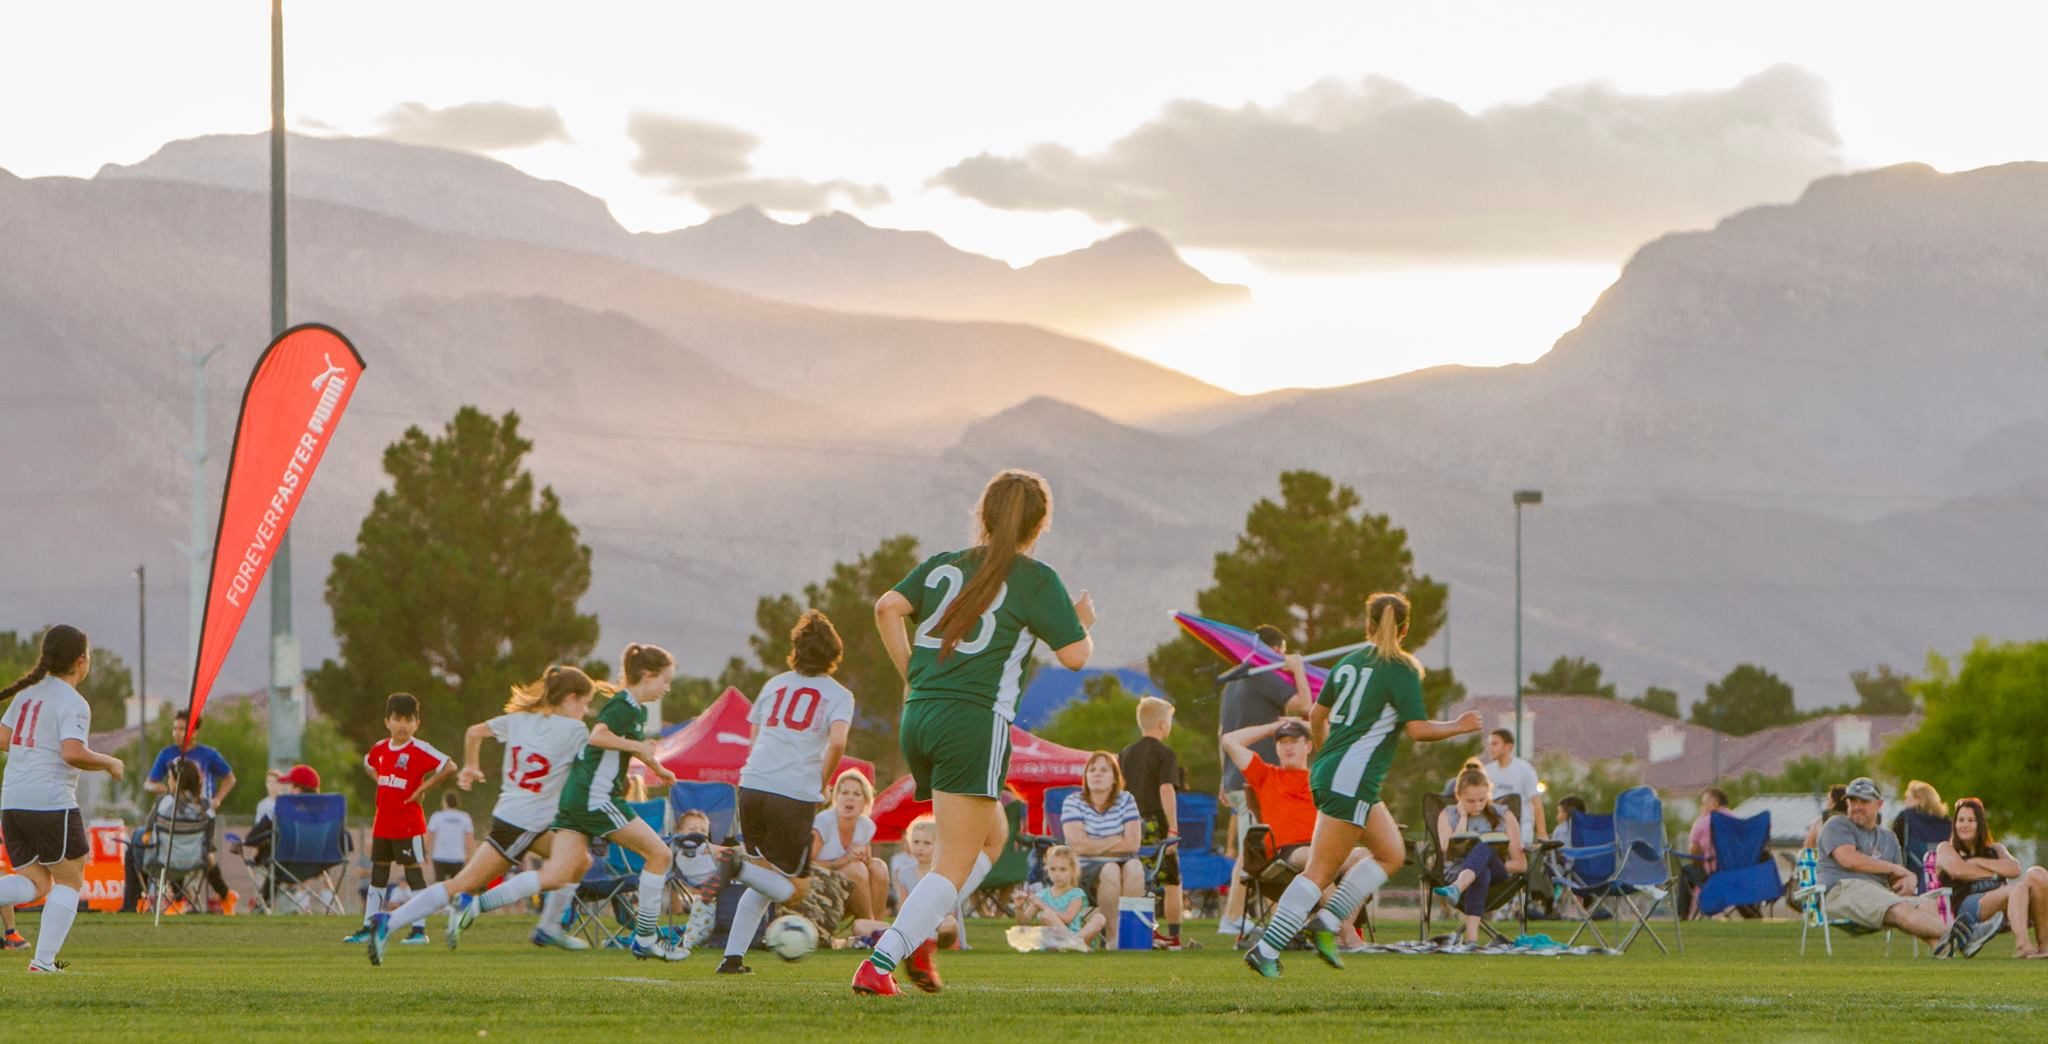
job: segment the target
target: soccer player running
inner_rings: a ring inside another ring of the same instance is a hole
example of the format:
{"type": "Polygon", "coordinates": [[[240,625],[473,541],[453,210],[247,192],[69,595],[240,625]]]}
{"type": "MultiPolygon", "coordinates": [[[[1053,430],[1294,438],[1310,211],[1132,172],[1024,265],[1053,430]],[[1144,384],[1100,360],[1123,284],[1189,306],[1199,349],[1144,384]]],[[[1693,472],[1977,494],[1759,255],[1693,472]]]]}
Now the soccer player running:
{"type": "Polygon", "coordinates": [[[973,894],[1009,837],[998,798],[1004,788],[1010,752],[1009,734],[1019,695],[1022,668],[1040,640],[1048,644],[1063,667],[1080,670],[1092,654],[1093,601],[1085,591],[1074,601],[1056,571],[1026,554],[1046,530],[1053,509],[1050,486],[1036,473],[1009,469],[990,479],[977,507],[978,545],[929,557],[876,603],[876,620],[886,650],[909,684],[900,726],[900,740],[919,800],[932,799],[939,835],[932,872],[920,879],[851,981],[856,994],[899,995],[892,973],[901,964],[919,989],[936,993],[942,985],[935,967],[935,931],[962,895],[973,894]]]}
{"type": "Polygon", "coordinates": [[[676,777],[656,760],[653,743],[645,737],[648,704],[659,701],[670,689],[676,665],[672,655],[658,646],[629,643],[621,657],[621,673],[626,684],[598,712],[597,720],[563,787],[555,816],[547,861],[540,871],[526,871],[510,877],[479,898],[460,897],[450,931],[456,940],[480,913],[515,904],[540,893],[574,885],[589,865],[589,838],[603,837],[640,855],[645,860],[639,877],[632,953],[637,959],[684,960],[690,951],[661,937],[658,921],[666,895],[666,879],[672,864],[670,849],[647,823],[638,819],[625,800],[628,757],[645,763],[664,783],[673,783],[676,777]]]}
{"type": "MultiPolygon", "coordinates": [[[[495,879],[518,866],[529,851],[550,854],[550,829],[571,767],[583,750],[590,731],[582,721],[596,688],[590,678],[576,667],[556,665],[535,682],[515,687],[502,715],[474,725],[465,732],[464,766],[456,782],[465,791],[487,776],[479,767],[483,740],[490,736],[505,745],[502,787],[487,840],[454,875],[419,892],[392,913],[374,918],[368,946],[371,965],[382,965],[390,934],[420,923],[455,896],[466,906],[495,879]]],[[[561,933],[561,915],[574,890],[573,884],[549,892],[532,939],[535,945],[577,950],[589,948],[585,942],[561,933]]],[[[448,938],[451,948],[459,941],[459,910],[450,918],[448,938]]]]}
{"type": "Polygon", "coordinates": [[[0,704],[12,699],[0,717],[0,748],[7,752],[4,776],[0,776],[0,831],[14,872],[0,878],[0,904],[25,905],[46,898],[30,973],[63,973],[68,965],[57,957],[76,917],[88,848],[83,818],[77,802],[77,782],[82,770],[104,771],[119,782],[125,767],[119,759],[92,751],[86,745],[91,728],[89,704],[76,689],[90,670],[90,647],[84,631],[58,624],[44,634],[36,667],[0,692],[0,704]]]}
{"type": "Polygon", "coordinates": [[[844,752],[855,703],[853,694],[832,677],[844,654],[843,641],[826,614],[814,609],[805,611],[792,629],[787,671],[764,683],[749,715],[753,726],[752,747],[739,779],[738,816],[749,859],[731,859],[729,873],[748,887],[735,912],[718,974],[750,974],[743,958],[771,904],[796,902],[807,888],[813,814],[844,752]]]}
{"type": "MultiPolygon", "coordinates": [[[[1421,684],[1424,669],[1400,644],[1407,634],[1410,608],[1406,598],[1396,593],[1375,593],[1367,601],[1369,647],[1344,657],[1330,672],[1310,714],[1311,739],[1319,749],[1310,769],[1311,790],[1318,810],[1306,869],[1283,892],[1259,941],[1245,956],[1246,965],[1263,977],[1278,978],[1281,972],[1279,955],[1307,925],[1318,956],[1333,967],[1343,967],[1337,947],[1338,928],[1404,864],[1404,846],[1397,824],[1380,798],[1380,789],[1403,739],[1431,743],[1481,730],[1481,716],[1472,711],[1451,722],[1426,720],[1421,684]],[[1370,854],[1347,871],[1342,869],[1348,857],[1361,846],[1370,854]],[[1320,899],[1333,880],[1338,884],[1326,902],[1320,899]]],[[[1298,694],[1307,698],[1307,675],[1295,672],[1298,694]]]]}

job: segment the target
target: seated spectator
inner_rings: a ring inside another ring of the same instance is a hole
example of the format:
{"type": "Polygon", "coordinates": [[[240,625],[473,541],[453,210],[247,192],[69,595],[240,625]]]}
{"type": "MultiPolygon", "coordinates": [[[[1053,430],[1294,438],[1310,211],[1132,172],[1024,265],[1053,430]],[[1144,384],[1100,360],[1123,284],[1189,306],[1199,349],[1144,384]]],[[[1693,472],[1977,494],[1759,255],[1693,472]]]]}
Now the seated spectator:
{"type": "MultiPolygon", "coordinates": [[[[1948,890],[1954,918],[1948,938],[1937,950],[1937,956],[1960,951],[1964,957],[1974,956],[2004,922],[2009,911],[2016,919],[2035,904],[2029,901],[2048,897],[2048,872],[2034,867],[2023,879],[2020,865],[2005,846],[1995,841],[1981,800],[1967,797],[1956,803],[1950,820],[1951,836],[1935,848],[1940,885],[1948,890]]],[[[2028,936],[2028,927],[2015,920],[2016,956],[2028,956],[2037,951],[2036,941],[2028,936]]]]}
{"type": "MultiPolygon", "coordinates": [[[[196,763],[202,773],[202,790],[209,807],[216,810],[236,784],[236,778],[226,760],[212,747],[196,742],[189,751],[182,751],[177,741],[183,739],[188,721],[188,711],[180,710],[174,715],[172,741],[158,752],[144,783],[144,791],[165,795],[170,789],[167,776],[173,763],[182,761],[196,763]]],[[[139,864],[141,848],[139,827],[131,836],[125,855],[125,889],[121,912],[134,912],[142,895],[143,884],[139,864]]]]}
{"type": "Polygon", "coordinates": [[[1460,775],[1455,793],[1456,804],[1441,811],[1438,823],[1438,835],[1444,851],[1447,883],[1434,891],[1464,913],[1466,944],[1477,944],[1489,890],[1526,870],[1527,860],[1517,817],[1493,805],[1492,782],[1482,769],[1468,769],[1460,775]],[[1509,852],[1504,860],[1497,846],[1505,846],[1509,852]]]}
{"type": "Polygon", "coordinates": [[[1311,750],[1308,728],[1299,718],[1284,718],[1277,721],[1234,731],[1221,736],[1221,746],[1256,798],[1260,822],[1269,827],[1276,857],[1300,869],[1305,867],[1317,813],[1310,787],[1308,766],[1311,750]],[[1271,736],[1279,764],[1270,763],[1253,748],[1271,736]]]}
{"type": "Polygon", "coordinates": [[[1072,849],[1066,846],[1056,846],[1048,850],[1044,858],[1044,866],[1049,882],[1027,896],[1019,911],[1020,923],[1043,925],[1053,937],[1050,948],[1078,949],[1085,952],[1108,925],[1102,910],[1089,906],[1086,893],[1080,884],[1080,869],[1072,849]]]}
{"type": "MultiPolygon", "coordinates": [[[[208,912],[234,915],[239,896],[228,888],[218,864],[215,846],[214,806],[205,796],[203,770],[194,760],[178,761],[172,780],[172,791],[161,797],[155,807],[155,816],[167,831],[173,822],[191,822],[203,817],[205,821],[204,850],[207,883],[212,895],[208,902],[208,912]]],[[[190,898],[182,895],[167,912],[179,912],[190,898]]]]}
{"type": "Polygon", "coordinates": [[[1699,813],[1689,829],[1687,846],[1689,854],[1697,857],[1696,861],[1681,861],[1680,892],[1679,904],[1681,916],[1692,916],[1695,895],[1705,879],[1718,869],[1711,829],[1712,813],[1727,808],[1726,793],[1716,786],[1703,791],[1699,805],[1699,813]]]}
{"type": "Polygon", "coordinates": [[[1820,831],[1828,820],[1847,813],[1846,784],[1833,784],[1828,790],[1821,816],[1810,825],[1803,848],[1817,848],[1820,831]]]}
{"type": "Polygon", "coordinates": [[[874,803],[873,785],[858,770],[848,769],[839,774],[832,789],[831,804],[814,818],[811,865],[833,871],[844,877],[850,886],[847,900],[848,912],[858,919],[878,919],[887,913],[888,869],[881,859],[873,855],[871,846],[877,827],[868,813],[874,803]]]}
{"type": "MultiPolygon", "coordinates": [[[[927,813],[916,818],[905,829],[904,842],[905,850],[896,854],[890,862],[890,878],[899,903],[925,874],[931,872],[937,837],[936,819],[927,813]]],[[[957,913],[948,913],[942,920],[936,936],[941,948],[950,948],[955,945],[959,924],[957,913]]]]}
{"type": "Polygon", "coordinates": [[[1830,916],[1872,931],[1895,927],[1932,945],[1946,937],[1948,928],[1930,902],[1923,903],[1918,893],[1920,871],[1902,865],[1898,839],[1878,824],[1883,795],[1874,781],[1860,776],[1844,787],[1845,812],[1826,821],[1817,834],[1817,878],[1830,916]]]}
{"type": "Polygon", "coordinates": [[[1060,814],[1065,843],[1080,860],[1082,887],[1108,917],[1106,943],[1113,948],[1117,943],[1119,899],[1145,894],[1145,870],[1137,855],[1141,845],[1141,817],[1134,797],[1124,787],[1119,761],[1113,753],[1097,750],[1090,755],[1083,772],[1083,787],[1066,798],[1060,814]]]}
{"type": "MultiPolygon", "coordinates": [[[[1580,905],[1576,895],[1563,885],[1571,863],[1570,858],[1562,854],[1562,849],[1573,845],[1572,818],[1587,811],[1585,800],[1578,794],[1568,794],[1557,803],[1558,822],[1551,832],[1551,840],[1559,846],[1544,855],[1546,876],[1552,883],[1553,899],[1549,906],[1551,914],[1561,914],[1576,910],[1580,905]]],[[[1593,917],[1598,921],[1612,916],[1604,907],[1594,910],[1593,917]]]]}
{"type": "MultiPolygon", "coordinates": [[[[276,798],[281,795],[317,793],[321,784],[318,772],[308,765],[300,764],[283,773],[269,772],[266,777],[267,795],[257,805],[255,821],[250,831],[239,843],[238,849],[253,872],[269,864],[275,833],[274,811],[276,798]]],[[[274,900],[274,896],[267,894],[263,897],[266,907],[274,900]]],[[[265,889],[270,883],[264,880],[265,889]]],[[[268,877],[259,873],[259,878],[268,877]]]]}

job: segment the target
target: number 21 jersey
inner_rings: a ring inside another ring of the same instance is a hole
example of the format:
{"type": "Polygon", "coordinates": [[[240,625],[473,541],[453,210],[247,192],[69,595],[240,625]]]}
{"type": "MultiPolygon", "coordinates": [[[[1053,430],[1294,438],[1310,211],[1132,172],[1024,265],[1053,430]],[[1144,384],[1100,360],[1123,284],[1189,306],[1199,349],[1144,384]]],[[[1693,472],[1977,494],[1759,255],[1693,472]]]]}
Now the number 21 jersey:
{"type": "Polygon", "coordinates": [[[833,724],[853,719],[854,695],[832,677],[804,676],[791,670],[765,683],[748,716],[755,728],[752,747],[740,775],[740,787],[809,802],[822,802],[822,764],[833,724]]]}
{"type": "Polygon", "coordinates": [[[583,722],[563,715],[520,712],[501,715],[487,723],[494,737],[505,746],[500,796],[493,812],[495,818],[528,831],[545,832],[551,827],[568,773],[585,744],[590,731],[583,722]]]}
{"type": "Polygon", "coordinates": [[[1330,708],[1327,738],[1311,765],[1311,789],[1317,797],[1333,794],[1375,803],[1396,753],[1406,738],[1402,725],[1426,717],[1419,672],[1405,660],[1382,660],[1371,647],[1345,656],[1330,672],[1315,702],[1330,708]]]}

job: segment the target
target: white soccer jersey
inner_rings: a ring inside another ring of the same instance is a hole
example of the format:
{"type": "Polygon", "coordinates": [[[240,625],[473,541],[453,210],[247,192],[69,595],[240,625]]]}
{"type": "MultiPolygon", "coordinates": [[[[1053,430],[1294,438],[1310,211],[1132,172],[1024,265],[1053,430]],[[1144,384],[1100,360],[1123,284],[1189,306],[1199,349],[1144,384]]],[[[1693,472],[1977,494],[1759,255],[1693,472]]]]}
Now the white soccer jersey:
{"type": "Polygon", "coordinates": [[[13,730],[4,772],[0,779],[0,809],[23,811],[61,811],[77,808],[76,792],[80,771],[63,761],[61,750],[64,740],[86,741],[90,731],[90,709],[86,700],[70,685],[52,675],[17,694],[0,719],[0,724],[13,730]]]}
{"type": "Polygon", "coordinates": [[[755,729],[752,747],[740,777],[740,787],[810,802],[823,801],[821,774],[833,722],[851,722],[854,708],[854,695],[833,678],[801,675],[791,670],[765,683],[749,714],[755,729]]]}
{"type": "Polygon", "coordinates": [[[493,817],[530,831],[548,831],[556,817],[559,799],[570,769],[587,741],[589,729],[582,721],[562,715],[521,712],[502,715],[487,722],[493,734],[504,746],[502,791],[493,812],[493,817]]]}

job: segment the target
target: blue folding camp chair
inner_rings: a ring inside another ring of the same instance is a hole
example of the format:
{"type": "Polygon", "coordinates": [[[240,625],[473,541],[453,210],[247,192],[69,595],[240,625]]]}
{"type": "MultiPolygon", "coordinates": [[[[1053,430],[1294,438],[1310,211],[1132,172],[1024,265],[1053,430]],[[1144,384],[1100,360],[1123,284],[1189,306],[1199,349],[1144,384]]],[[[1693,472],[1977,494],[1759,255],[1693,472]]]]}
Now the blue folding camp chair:
{"type": "MultiPolygon", "coordinates": [[[[1581,899],[1586,911],[1567,945],[1574,945],[1582,933],[1590,930],[1603,947],[1625,952],[1637,937],[1646,931],[1662,952],[1670,952],[1648,920],[1668,897],[1673,877],[1660,800],[1653,789],[1643,785],[1623,792],[1617,799],[1613,815],[1580,814],[1572,818],[1574,846],[1561,851],[1569,859],[1568,886],[1581,899]],[[1611,898],[1616,909],[1626,909],[1637,919],[1615,948],[1610,946],[1591,915],[1600,903],[1611,898]],[[1639,901],[1646,895],[1649,900],[1647,907],[1639,901]]],[[[1674,903],[1672,908],[1674,937],[1682,954],[1682,932],[1674,903]]]]}
{"type": "MultiPolygon", "coordinates": [[[[684,812],[694,809],[706,813],[711,819],[711,841],[723,845],[739,844],[740,834],[737,822],[737,794],[734,785],[722,782],[694,781],[680,781],[670,785],[667,800],[666,828],[659,831],[665,835],[672,834],[678,817],[684,812]]],[[[660,825],[663,821],[659,818],[650,821],[660,825]]]]}
{"type": "Polygon", "coordinates": [[[635,911],[632,902],[639,888],[639,870],[625,868],[640,859],[622,846],[599,839],[592,839],[592,865],[576,886],[565,929],[569,934],[581,936],[595,948],[626,948],[630,946],[635,911]],[[607,911],[612,912],[615,928],[607,924],[604,916],[607,911]]]}
{"type": "MultiPolygon", "coordinates": [[[[1818,882],[1818,852],[1812,848],[1800,849],[1795,863],[1797,887],[1792,896],[1793,903],[1802,907],[1800,942],[1801,957],[1805,955],[1809,929],[1819,927],[1822,932],[1827,955],[1832,956],[1832,929],[1840,928],[1854,935],[1874,934],[1873,930],[1832,915],[1827,910],[1825,898],[1827,889],[1818,882]]],[[[1891,955],[1892,931],[1885,929],[1886,957],[1891,955]]]]}
{"type": "MultiPolygon", "coordinates": [[[[344,912],[333,875],[346,864],[354,844],[346,829],[346,800],[341,794],[280,795],[275,801],[273,814],[274,834],[266,891],[275,897],[279,884],[283,885],[302,909],[309,909],[309,902],[337,915],[344,912]]],[[[271,901],[269,911],[276,914],[282,902],[271,901]]]]}
{"type": "Polygon", "coordinates": [[[1202,891],[1228,887],[1234,863],[1232,859],[1216,851],[1214,839],[1218,800],[1213,794],[1182,792],[1177,797],[1177,819],[1181,835],[1180,853],[1182,886],[1187,891],[1202,891]]]}
{"type": "MultiPolygon", "coordinates": [[[[1771,822],[1768,810],[1744,819],[1718,810],[1711,814],[1709,822],[1717,866],[1702,882],[1695,900],[1696,911],[1701,916],[1713,916],[1731,908],[1772,903],[1782,898],[1783,888],[1776,862],[1767,851],[1771,822]]],[[[1686,853],[1673,852],[1678,858],[1704,862],[1703,858],[1686,853]]]]}

